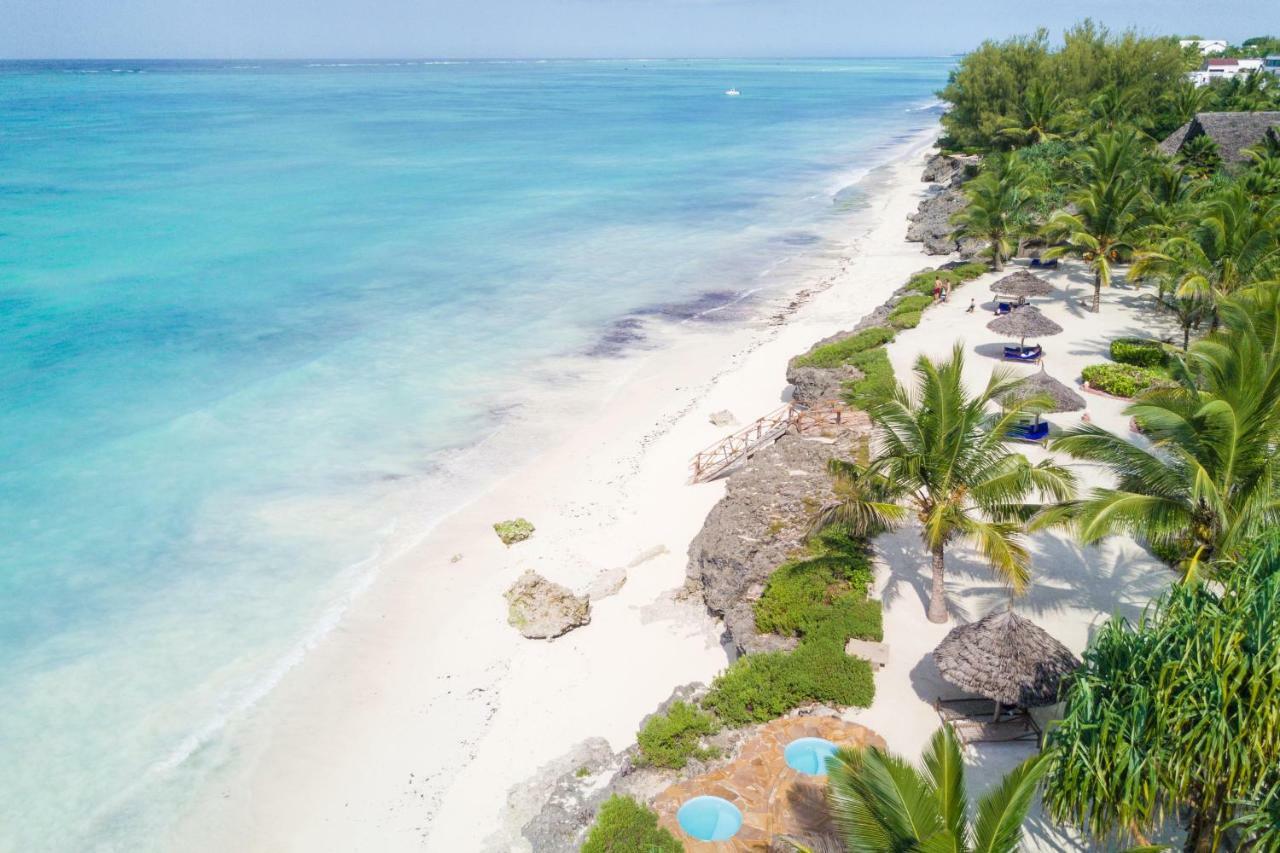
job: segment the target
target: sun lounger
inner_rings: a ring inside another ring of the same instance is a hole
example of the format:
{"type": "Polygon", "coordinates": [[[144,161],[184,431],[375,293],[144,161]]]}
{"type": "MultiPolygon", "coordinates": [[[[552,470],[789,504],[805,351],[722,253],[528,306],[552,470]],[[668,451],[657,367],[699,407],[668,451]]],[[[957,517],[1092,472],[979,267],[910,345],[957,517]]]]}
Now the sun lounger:
{"type": "Polygon", "coordinates": [[[1056,259],[1044,261],[1039,258],[1033,258],[1030,262],[1030,267],[1049,268],[1055,268],[1059,265],[1059,261],[1056,259]]]}
{"type": "Polygon", "coordinates": [[[1013,308],[1013,304],[1006,302],[997,303],[996,314],[1001,315],[1010,313],[1013,308]]]}
{"type": "Polygon", "coordinates": [[[1004,347],[1004,359],[1025,362],[1033,362],[1038,361],[1042,358],[1043,351],[1041,346],[1037,345],[1032,347],[1012,347],[1008,346],[1004,347]]]}
{"type": "Polygon", "coordinates": [[[992,742],[1006,742],[1035,741],[1039,746],[1043,732],[1026,709],[1003,706],[998,715],[993,714],[994,703],[990,699],[981,698],[943,699],[938,697],[934,706],[942,722],[951,725],[957,736],[965,744],[992,742]]]}
{"type": "Polygon", "coordinates": [[[1045,440],[1048,436],[1050,426],[1048,422],[1043,421],[1035,424],[1016,424],[1010,430],[1009,437],[1015,440],[1037,443],[1045,440]]]}

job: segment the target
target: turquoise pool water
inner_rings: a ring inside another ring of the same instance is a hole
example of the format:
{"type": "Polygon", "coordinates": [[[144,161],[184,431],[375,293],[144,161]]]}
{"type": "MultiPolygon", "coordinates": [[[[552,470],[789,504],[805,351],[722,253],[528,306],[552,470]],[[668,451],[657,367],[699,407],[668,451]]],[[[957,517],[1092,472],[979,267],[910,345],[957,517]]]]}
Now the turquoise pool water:
{"type": "Polygon", "coordinates": [[[564,362],[600,365],[644,349],[644,322],[702,323],[707,310],[796,282],[797,267],[836,253],[855,213],[857,192],[842,192],[908,138],[936,123],[931,94],[945,81],[949,60],[394,63],[250,62],[0,62],[0,565],[0,802],[14,806],[0,822],[0,851],[139,851],[157,847],[189,792],[236,747],[223,736],[330,625],[367,574],[484,485],[509,471],[531,447],[495,444],[504,425],[535,411],[551,395],[572,414],[578,377],[564,362]]]}
{"type": "Polygon", "coordinates": [[[823,776],[827,775],[826,762],[829,757],[835,754],[838,749],[837,745],[826,739],[814,737],[808,737],[794,740],[785,747],[784,756],[787,765],[803,774],[823,776]]]}
{"type": "Polygon", "coordinates": [[[722,841],[732,838],[740,829],[743,819],[741,811],[730,802],[722,798],[711,796],[699,796],[686,801],[677,812],[677,820],[682,829],[692,837],[704,841],[722,841]]]}

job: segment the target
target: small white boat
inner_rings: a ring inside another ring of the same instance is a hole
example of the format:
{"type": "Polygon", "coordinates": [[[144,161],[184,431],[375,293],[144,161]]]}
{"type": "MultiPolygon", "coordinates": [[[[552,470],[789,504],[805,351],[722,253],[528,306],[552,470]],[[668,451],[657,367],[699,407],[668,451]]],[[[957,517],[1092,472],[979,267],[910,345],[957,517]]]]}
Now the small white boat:
{"type": "Polygon", "coordinates": [[[724,94],[728,96],[738,96],[741,94],[740,91],[735,88],[730,88],[732,89],[726,90],[724,94]]]}

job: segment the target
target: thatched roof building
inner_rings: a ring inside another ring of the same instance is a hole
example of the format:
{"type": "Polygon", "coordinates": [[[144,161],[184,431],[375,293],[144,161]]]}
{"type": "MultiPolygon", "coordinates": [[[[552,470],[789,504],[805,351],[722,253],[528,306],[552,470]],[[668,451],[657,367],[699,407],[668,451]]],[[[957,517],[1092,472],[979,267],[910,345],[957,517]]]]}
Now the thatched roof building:
{"type": "Polygon", "coordinates": [[[1022,380],[1018,384],[1001,396],[1001,401],[1006,403],[1037,396],[1046,396],[1053,401],[1052,406],[1041,411],[1056,412],[1078,411],[1087,408],[1085,399],[1065,384],[1047,374],[1043,366],[1038,372],[1022,380]]]}
{"type": "Polygon", "coordinates": [[[1026,305],[1013,308],[1010,312],[997,317],[987,324],[988,329],[997,333],[1023,339],[1055,335],[1064,331],[1061,326],[1043,314],[1035,306],[1026,305]]]}
{"type": "Polygon", "coordinates": [[[1053,286],[1048,282],[1024,269],[1021,269],[991,284],[991,289],[994,293],[1020,297],[1047,296],[1053,293],[1053,286]]]}
{"type": "Polygon", "coordinates": [[[1280,111],[1264,111],[1260,112],[1201,112],[1160,143],[1160,150],[1173,157],[1190,141],[1200,136],[1208,136],[1217,146],[1219,154],[1226,163],[1237,164],[1249,161],[1245,149],[1260,144],[1268,137],[1280,143],[1280,111]]]}
{"type": "Polygon", "coordinates": [[[1081,663],[1068,649],[1038,626],[1008,609],[1001,609],[976,622],[954,628],[933,652],[934,660],[945,679],[964,690],[1010,706],[1029,707],[1052,704],[1058,701],[1060,684],[1063,677],[1078,668],[1081,663]]]}

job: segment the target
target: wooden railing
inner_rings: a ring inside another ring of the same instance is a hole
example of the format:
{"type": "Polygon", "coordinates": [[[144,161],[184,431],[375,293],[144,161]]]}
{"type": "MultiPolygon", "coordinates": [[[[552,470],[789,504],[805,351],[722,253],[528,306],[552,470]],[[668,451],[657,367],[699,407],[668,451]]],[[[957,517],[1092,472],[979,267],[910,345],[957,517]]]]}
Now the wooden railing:
{"type": "Polygon", "coordinates": [[[696,483],[708,481],[718,476],[739,461],[749,457],[758,449],[776,440],[786,433],[809,434],[838,429],[849,423],[854,411],[839,401],[824,401],[808,407],[793,403],[782,406],[696,454],[691,463],[691,482],[696,483]]]}

